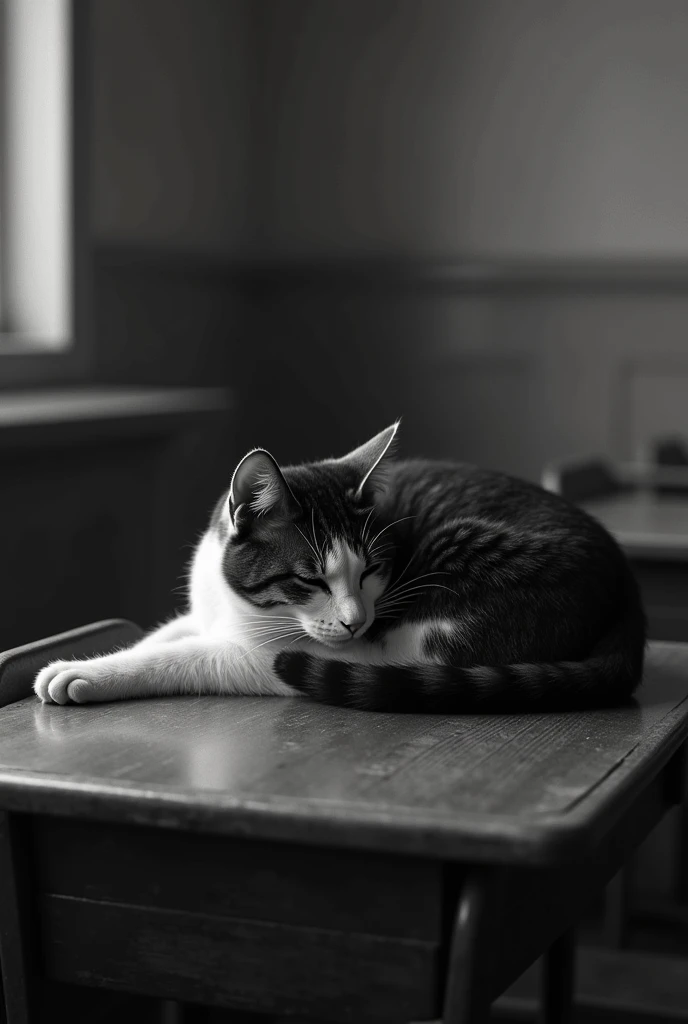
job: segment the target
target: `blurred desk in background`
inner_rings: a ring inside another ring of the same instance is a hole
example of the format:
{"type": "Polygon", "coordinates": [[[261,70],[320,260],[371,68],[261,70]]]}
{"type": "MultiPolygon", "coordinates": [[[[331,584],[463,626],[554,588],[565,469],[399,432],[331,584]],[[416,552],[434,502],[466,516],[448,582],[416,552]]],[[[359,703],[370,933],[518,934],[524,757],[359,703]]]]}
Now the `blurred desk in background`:
{"type": "Polygon", "coordinates": [[[623,548],[632,564],[641,588],[649,622],[649,634],[652,639],[688,641],[688,490],[684,496],[660,491],[638,490],[620,493],[583,502],[583,507],[609,530],[623,548]]]}
{"type": "Polygon", "coordinates": [[[669,468],[648,464],[616,464],[596,459],[575,462],[563,462],[546,467],[542,477],[543,486],[578,504],[602,523],[620,544],[630,561],[640,585],[647,614],[650,639],[688,641],[688,467],[669,468]]]}
{"type": "Polygon", "coordinates": [[[624,493],[583,503],[583,507],[605,525],[633,560],[651,561],[655,560],[688,562],[688,496],[671,496],[645,491],[640,491],[633,493],[624,493]]]}
{"type": "MultiPolygon", "coordinates": [[[[543,486],[578,504],[603,524],[621,545],[631,563],[640,586],[648,619],[648,633],[651,640],[688,640],[688,468],[659,466],[650,462],[639,464],[617,464],[593,458],[586,460],[556,463],[545,468],[542,479],[543,486]]],[[[675,906],[677,896],[683,905],[688,901],[688,870],[681,865],[688,865],[688,805],[684,804],[680,812],[670,817],[644,846],[636,860],[636,878],[633,888],[643,895],[642,904],[631,907],[634,917],[666,918],[668,905],[675,906]],[[648,905],[648,899],[660,899],[660,907],[648,905]]],[[[628,906],[620,906],[617,932],[621,943],[626,942],[628,906]]],[[[621,885],[626,888],[628,878],[621,885]]]]}
{"type": "Polygon", "coordinates": [[[80,388],[50,391],[0,393],[0,533],[2,537],[3,595],[0,604],[0,649],[16,646],[39,634],[59,632],[91,617],[116,612],[136,619],[148,627],[171,613],[179,599],[173,593],[191,549],[184,546],[199,534],[229,474],[233,455],[228,451],[230,396],[225,390],[205,388],[80,388]]]}

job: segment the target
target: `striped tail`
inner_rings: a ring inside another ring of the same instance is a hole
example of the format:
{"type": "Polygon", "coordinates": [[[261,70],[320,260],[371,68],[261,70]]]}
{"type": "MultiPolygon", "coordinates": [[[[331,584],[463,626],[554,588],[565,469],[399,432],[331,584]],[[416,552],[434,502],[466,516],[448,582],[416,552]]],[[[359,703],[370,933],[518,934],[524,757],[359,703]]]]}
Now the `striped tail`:
{"type": "Polygon", "coordinates": [[[641,680],[645,645],[645,622],[642,610],[638,607],[601,641],[586,660],[500,666],[458,667],[428,664],[408,665],[371,665],[347,662],[313,655],[305,652],[284,650],[277,655],[274,667],[279,677],[293,688],[316,701],[355,709],[394,712],[454,714],[568,710],[617,705],[628,701],[641,680]]]}

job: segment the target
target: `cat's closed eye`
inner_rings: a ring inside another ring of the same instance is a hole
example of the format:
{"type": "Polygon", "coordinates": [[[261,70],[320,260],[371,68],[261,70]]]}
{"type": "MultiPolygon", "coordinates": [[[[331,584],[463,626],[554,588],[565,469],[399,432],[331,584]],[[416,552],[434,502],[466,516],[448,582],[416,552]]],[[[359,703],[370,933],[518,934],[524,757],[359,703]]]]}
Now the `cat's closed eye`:
{"type": "Polygon", "coordinates": [[[294,573],[290,575],[301,583],[311,587],[316,587],[330,594],[330,589],[324,580],[318,577],[307,577],[294,573]]]}
{"type": "Polygon", "coordinates": [[[378,571],[382,568],[382,563],[378,562],[377,563],[373,563],[362,571],[360,578],[360,586],[362,587],[363,582],[366,577],[378,571]]]}

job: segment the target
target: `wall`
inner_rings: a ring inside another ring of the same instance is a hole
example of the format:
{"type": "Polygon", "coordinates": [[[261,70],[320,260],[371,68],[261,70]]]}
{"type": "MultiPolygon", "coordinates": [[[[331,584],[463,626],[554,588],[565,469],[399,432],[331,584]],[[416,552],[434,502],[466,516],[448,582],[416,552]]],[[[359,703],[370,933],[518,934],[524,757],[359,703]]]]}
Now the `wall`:
{"type": "MultiPolygon", "coordinates": [[[[92,200],[90,213],[93,286],[92,313],[93,377],[99,383],[125,385],[236,386],[233,351],[242,330],[242,297],[232,261],[245,249],[249,218],[245,192],[248,175],[248,0],[94,0],[90,7],[90,56],[92,91],[90,139],[92,200]]],[[[185,537],[192,543],[206,525],[209,513],[243,451],[235,438],[231,417],[190,441],[178,464],[179,502],[184,505],[185,537]]],[[[175,577],[180,576],[190,551],[188,546],[178,551],[175,577]]]]}
{"type": "Polygon", "coordinates": [[[280,365],[279,384],[260,413],[291,458],[352,443],[401,413],[407,450],[457,455],[537,478],[546,459],[594,451],[630,458],[648,435],[667,428],[688,432],[688,404],[682,399],[688,372],[688,261],[688,126],[684,98],[688,85],[688,8],[678,0],[599,0],[510,2],[385,0],[369,3],[266,0],[252,9],[257,58],[253,66],[255,173],[264,199],[251,233],[251,253],[279,264],[255,295],[251,335],[262,359],[280,365]],[[377,258],[403,261],[403,272],[381,280],[377,258]],[[285,278],[283,261],[298,262],[301,272],[285,278]],[[367,260],[366,285],[350,272],[367,260]],[[287,410],[309,409],[301,421],[287,410]]]}
{"type": "Polygon", "coordinates": [[[277,437],[287,459],[338,451],[402,415],[402,450],[408,453],[463,458],[537,479],[545,462],[565,456],[598,453],[631,459],[650,435],[664,430],[688,432],[685,389],[688,378],[688,302],[683,291],[647,283],[593,286],[556,285],[535,281],[531,287],[515,289],[508,281],[487,287],[428,283],[419,277],[363,286],[344,280],[335,288],[314,280],[308,287],[292,287],[276,279],[256,298],[254,328],[264,369],[256,368],[256,396],[270,399],[252,413],[266,428],[260,436],[277,437]]]}
{"type": "Polygon", "coordinates": [[[113,383],[225,384],[230,372],[232,342],[239,330],[240,302],[231,259],[244,251],[248,225],[246,183],[248,175],[247,26],[245,0],[100,0],[92,4],[91,55],[93,90],[91,137],[92,171],[91,227],[94,262],[94,327],[97,379],[113,383]]]}
{"type": "Polygon", "coordinates": [[[246,188],[248,151],[247,52],[246,0],[97,0],[92,5],[93,118],[92,123],[93,181],[92,232],[97,243],[118,243],[226,255],[241,250],[247,228],[246,188]]]}
{"type": "Polygon", "coordinates": [[[686,117],[688,8],[679,0],[560,0],[555,5],[547,0],[461,0],[348,2],[344,0],[267,0],[255,6],[262,19],[262,62],[257,66],[264,83],[265,154],[272,202],[266,221],[266,242],[275,253],[398,252],[419,256],[571,256],[686,255],[688,234],[688,121],[686,117]]]}
{"type": "Polygon", "coordinates": [[[670,283],[646,261],[688,256],[685,204],[688,122],[683,109],[688,12],[680,0],[584,0],[576,3],[383,0],[302,0],[100,1],[93,5],[93,213],[98,379],[133,383],[234,382],[241,402],[230,457],[260,441],[292,460],[342,449],[401,414],[407,451],[465,457],[536,478],[548,459],[592,450],[628,458],[653,431],[688,428],[683,395],[688,308],[680,265],[670,283]]]}

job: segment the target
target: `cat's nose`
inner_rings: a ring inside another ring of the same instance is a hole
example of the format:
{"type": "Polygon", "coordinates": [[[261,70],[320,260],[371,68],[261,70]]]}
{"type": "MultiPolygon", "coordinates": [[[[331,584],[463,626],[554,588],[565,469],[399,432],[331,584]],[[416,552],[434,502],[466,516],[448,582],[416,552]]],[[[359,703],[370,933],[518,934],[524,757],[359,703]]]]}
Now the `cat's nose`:
{"type": "Polygon", "coordinates": [[[349,630],[353,635],[359,627],[365,623],[366,619],[366,615],[365,610],[360,602],[353,598],[351,598],[342,602],[339,609],[340,616],[339,623],[349,630]]]}
{"type": "Polygon", "coordinates": [[[358,619],[351,622],[345,622],[340,620],[341,624],[350,631],[353,636],[358,628],[365,623],[365,617],[358,619]]]}

